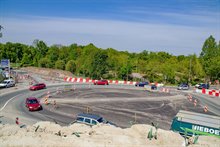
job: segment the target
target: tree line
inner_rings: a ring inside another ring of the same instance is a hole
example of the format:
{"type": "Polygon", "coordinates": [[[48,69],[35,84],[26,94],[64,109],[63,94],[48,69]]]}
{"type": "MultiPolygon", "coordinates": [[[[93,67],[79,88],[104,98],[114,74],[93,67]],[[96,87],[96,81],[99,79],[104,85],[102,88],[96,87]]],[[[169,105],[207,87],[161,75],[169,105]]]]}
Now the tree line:
{"type": "Polygon", "coordinates": [[[130,53],[126,51],[118,51],[112,48],[104,49],[98,48],[91,43],[85,46],[74,44],[68,46],[56,45],[49,46],[43,41],[35,39],[32,45],[27,45],[19,43],[14,43],[8,42],[4,44],[0,42],[0,59],[10,59],[11,62],[21,67],[30,66],[50,68],[60,69],[69,71],[78,76],[82,76],[97,79],[103,78],[104,79],[136,80],[142,80],[140,79],[135,79],[131,75],[131,73],[140,73],[146,80],[175,84],[181,82],[205,82],[205,80],[215,80],[220,78],[220,43],[216,42],[213,36],[206,39],[203,45],[200,56],[198,57],[194,54],[186,56],[184,55],[175,56],[166,52],[152,52],[145,50],[140,53],[130,53]]]}

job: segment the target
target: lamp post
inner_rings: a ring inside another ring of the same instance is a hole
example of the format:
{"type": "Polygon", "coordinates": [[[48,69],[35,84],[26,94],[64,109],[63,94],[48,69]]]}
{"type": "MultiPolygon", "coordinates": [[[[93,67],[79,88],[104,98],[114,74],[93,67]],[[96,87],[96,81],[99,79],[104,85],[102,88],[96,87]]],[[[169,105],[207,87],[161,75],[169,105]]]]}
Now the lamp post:
{"type": "MultiPolygon", "coordinates": [[[[1,26],[3,25],[0,25],[0,32],[2,28],[3,29],[5,29],[1,26]]],[[[2,38],[2,36],[3,36],[1,32],[0,33],[0,38],[2,38]]]]}
{"type": "Polygon", "coordinates": [[[190,83],[191,71],[191,60],[192,60],[190,56],[190,61],[189,65],[190,63],[189,68],[189,74],[188,83],[190,83]]]}

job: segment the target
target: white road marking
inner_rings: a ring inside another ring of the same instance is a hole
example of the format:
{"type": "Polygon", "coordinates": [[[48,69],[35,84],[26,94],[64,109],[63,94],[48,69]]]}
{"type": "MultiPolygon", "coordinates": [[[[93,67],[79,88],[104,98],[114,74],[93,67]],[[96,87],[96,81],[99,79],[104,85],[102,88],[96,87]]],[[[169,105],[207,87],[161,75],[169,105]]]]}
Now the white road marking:
{"type": "Polygon", "coordinates": [[[1,111],[6,107],[9,102],[15,98],[21,94],[17,95],[11,98],[7,101],[6,102],[2,108],[0,110],[1,111]]]}

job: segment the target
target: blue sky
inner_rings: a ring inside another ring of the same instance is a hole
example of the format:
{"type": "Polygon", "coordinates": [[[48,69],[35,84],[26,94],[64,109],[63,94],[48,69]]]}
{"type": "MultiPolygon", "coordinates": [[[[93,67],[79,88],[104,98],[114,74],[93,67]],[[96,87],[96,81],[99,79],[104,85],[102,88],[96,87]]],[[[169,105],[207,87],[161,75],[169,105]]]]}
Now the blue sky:
{"type": "Polygon", "coordinates": [[[73,43],[84,45],[91,43],[101,48],[113,48],[119,50],[125,50],[131,52],[140,52],[144,50],[155,51],[164,51],[176,55],[186,55],[196,53],[198,56],[204,42],[211,34],[218,42],[220,39],[220,0],[46,0],[0,0],[0,24],[5,28],[2,30],[3,36],[0,41],[4,43],[9,41],[23,43],[31,45],[34,39],[39,39],[45,41],[48,45],[57,44],[69,45],[73,43]]]}

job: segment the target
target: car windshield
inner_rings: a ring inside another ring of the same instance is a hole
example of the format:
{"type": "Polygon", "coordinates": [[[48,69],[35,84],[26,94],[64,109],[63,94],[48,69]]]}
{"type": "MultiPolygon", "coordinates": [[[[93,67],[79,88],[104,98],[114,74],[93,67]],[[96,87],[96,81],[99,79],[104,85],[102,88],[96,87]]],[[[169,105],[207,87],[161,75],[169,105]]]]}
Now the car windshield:
{"type": "Polygon", "coordinates": [[[102,117],[96,121],[100,122],[99,123],[105,122],[105,121],[102,117]]]}
{"type": "Polygon", "coordinates": [[[3,81],[3,83],[7,84],[9,82],[7,81],[3,81]]]}
{"type": "Polygon", "coordinates": [[[30,104],[35,104],[39,102],[35,99],[30,99],[32,100],[28,100],[29,105],[30,104]]]}
{"type": "Polygon", "coordinates": [[[35,84],[32,86],[39,86],[39,84],[35,84]]]}

